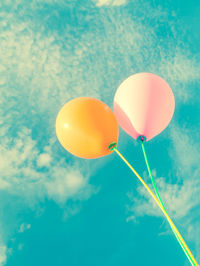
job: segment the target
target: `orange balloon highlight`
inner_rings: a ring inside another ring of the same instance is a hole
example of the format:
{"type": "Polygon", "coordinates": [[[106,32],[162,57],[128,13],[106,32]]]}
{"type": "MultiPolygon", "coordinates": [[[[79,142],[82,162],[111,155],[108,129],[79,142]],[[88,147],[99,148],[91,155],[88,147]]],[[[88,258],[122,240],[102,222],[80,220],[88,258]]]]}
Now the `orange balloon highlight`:
{"type": "Polygon", "coordinates": [[[91,159],[98,158],[109,154],[113,152],[112,150],[109,150],[109,144],[113,142],[118,142],[118,138],[119,132],[117,121],[115,116],[111,109],[104,103],[99,100],[93,98],[87,97],[82,97],[71,100],[62,107],[57,116],[56,123],[56,134],[62,146],[68,151],[74,155],[82,158],[91,159]]]}

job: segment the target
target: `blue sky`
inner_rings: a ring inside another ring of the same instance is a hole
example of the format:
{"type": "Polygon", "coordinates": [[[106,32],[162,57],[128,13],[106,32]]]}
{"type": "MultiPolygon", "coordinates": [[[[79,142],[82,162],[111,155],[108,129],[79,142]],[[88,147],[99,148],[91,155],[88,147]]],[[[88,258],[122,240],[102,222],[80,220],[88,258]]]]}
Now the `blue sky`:
{"type": "MultiPolygon", "coordinates": [[[[102,100],[112,108],[113,97],[119,84],[130,75],[140,72],[150,72],[162,76],[170,85],[176,98],[176,108],[174,116],[169,126],[164,132],[147,143],[146,147],[152,169],[161,195],[169,213],[198,261],[200,261],[200,224],[199,215],[200,211],[199,146],[200,104],[199,86],[200,82],[199,43],[200,39],[199,20],[200,2],[193,0],[165,0],[37,0],[28,1],[22,0],[6,0],[0,2],[0,177],[0,266],[46,265],[69,266],[104,266],[189,265],[188,261],[159,210],[152,202],[146,192],[124,163],[114,154],[97,160],[87,160],[75,158],[63,149],[56,138],[55,131],[55,120],[58,112],[62,105],[73,98],[81,96],[90,96],[102,100]]],[[[148,183],[150,184],[142,154],[141,147],[120,129],[119,149],[135,167],[148,183]]]]}

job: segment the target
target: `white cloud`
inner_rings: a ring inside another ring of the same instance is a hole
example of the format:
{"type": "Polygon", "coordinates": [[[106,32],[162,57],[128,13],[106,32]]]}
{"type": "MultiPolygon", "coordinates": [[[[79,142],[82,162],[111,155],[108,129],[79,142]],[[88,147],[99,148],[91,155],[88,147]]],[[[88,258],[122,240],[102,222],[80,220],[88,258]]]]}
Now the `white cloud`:
{"type": "MultiPolygon", "coordinates": [[[[63,155],[56,140],[54,126],[57,112],[66,101],[74,97],[86,95],[102,99],[112,105],[112,96],[119,83],[129,75],[136,72],[147,71],[162,75],[170,84],[180,100],[189,100],[191,95],[190,84],[199,80],[199,63],[191,53],[177,48],[177,38],[181,38],[180,32],[173,32],[173,39],[166,37],[170,48],[166,49],[159,43],[162,41],[157,33],[158,20],[171,32],[170,23],[175,24],[158,6],[155,11],[146,3],[135,4],[132,14],[123,13],[117,8],[108,8],[107,13],[101,12],[84,16],[74,28],[73,23],[64,20],[62,32],[58,30],[54,22],[59,21],[62,25],[62,18],[59,14],[60,6],[67,5],[71,8],[75,8],[73,1],[56,0],[14,1],[8,0],[0,2],[0,7],[5,5],[12,8],[1,9],[0,16],[0,90],[0,135],[1,139],[0,152],[0,189],[6,191],[10,195],[23,199],[23,204],[31,206],[45,198],[50,198],[61,204],[73,197],[87,198],[93,190],[88,183],[89,172],[85,176],[83,163],[74,163],[73,157],[69,157],[67,153],[63,155]],[[39,15],[43,7],[44,2],[48,12],[39,20],[39,15]],[[85,22],[93,27],[82,28],[85,22]],[[47,9],[50,4],[56,4],[53,9],[47,9]],[[150,15],[146,21],[146,9],[150,15]],[[151,24],[149,20],[153,20],[155,24],[151,24]],[[28,13],[32,9],[32,16],[28,13]]],[[[197,191],[192,196],[196,199],[191,203],[191,189],[190,182],[198,187],[194,179],[177,186],[168,183],[159,177],[157,181],[161,189],[162,194],[169,206],[169,210],[177,217],[184,217],[188,212],[193,210],[196,203],[197,191]],[[173,201],[172,208],[170,195],[176,192],[173,201]],[[185,205],[185,210],[181,202],[182,198],[185,205]]],[[[191,155],[199,153],[195,148],[190,150],[191,160],[186,159],[187,147],[183,143],[189,139],[185,136],[176,141],[176,146],[179,142],[181,147],[176,149],[177,157],[181,157],[180,161],[189,174],[197,160],[191,155]],[[185,154],[180,154],[184,145],[185,149],[185,154]]],[[[161,215],[156,211],[149,211],[149,202],[138,202],[137,213],[143,215],[146,211],[151,215],[161,215]]],[[[126,0],[100,0],[95,2],[99,6],[117,6],[126,4],[126,0]]],[[[0,261],[6,261],[6,247],[0,250],[0,261]]],[[[140,188],[140,193],[144,195],[144,191],[140,188]]],[[[195,230],[190,228],[194,235],[195,230]]],[[[84,14],[86,9],[83,5],[84,14]]]]}
{"type": "Polygon", "coordinates": [[[43,153],[39,155],[37,161],[38,168],[39,167],[46,167],[44,166],[48,167],[51,161],[51,156],[47,153],[43,153]]]}
{"type": "MultiPolygon", "coordinates": [[[[172,126],[170,132],[170,136],[173,143],[173,149],[171,149],[170,155],[173,161],[174,175],[173,180],[175,177],[176,183],[170,183],[170,180],[168,176],[162,177],[156,177],[156,171],[154,171],[154,175],[158,190],[169,215],[175,223],[180,231],[182,232],[185,239],[195,244],[196,250],[195,254],[197,258],[200,258],[199,246],[200,242],[199,237],[200,220],[199,222],[200,204],[200,199],[199,195],[200,187],[200,178],[199,180],[200,167],[199,163],[200,159],[200,151],[199,147],[196,143],[195,139],[198,139],[198,131],[193,132],[193,136],[191,139],[191,133],[188,128],[187,130],[183,127],[172,126]]],[[[158,217],[163,217],[162,213],[160,210],[143,186],[139,186],[137,189],[140,197],[137,197],[131,191],[128,195],[131,202],[132,202],[128,208],[130,212],[130,217],[127,218],[127,221],[132,220],[137,222],[137,217],[146,215],[158,217]]],[[[167,233],[172,233],[171,230],[167,233]]],[[[153,189],[150,183],[150,187],[153,189]]]]}
{"type": "Polygon", "coordinates": [[[198,139],[199,135],[199,133],[198,129],[194,130],[194,129],[185,128],[184,125],[178,126],[179,125],[171,127],[170,136],[173,142],[174,149],[175,153],[175,157],[173,152],[172,154],[171,152],[171,156],[178,168],[182,175],[184,175],[185,173],[184,180],[194,180],[198,181],[198,179],[196,179],[196,175],[198,175],[198,169],[200,169],[199,163],[200,157],[200,150],[198,145],[195,145],[196,143],[195,139],[198,139]]]}
{"type": "Polygon", "coordinates": [[[5,246],[0,246],[0,266],[2,266],[6,264],[7,257],[6,253],[7,251],[7,247],[5,246]]]}
{"type": "Polygon", "coordinates": [[[30,229],[31,228],[31,224],[22,223],[19,228],[18,232],[21,233],[25,232],[25,231],[30,229]]]}
{"type": "MultiPolygon", "coordinates": [[[[6,203],[5,198],[15,199],[12,205],[16,205],[15,210],[9,209],[11,218],[13,217],[11,225],[4,225],[4,216],[1,220],[1,230],[6,235],[4,243],[6,243],[6,237],[10,237],[11,232],[27,230],[29,225],[23,224],[19,226],[17,222],[17,216],[22,215],[24,207],[35,209],[36,204],[40,203],[44,198],[52,199],[59,204],[64,205],[69,198],[86,199],[92,192],[92,188],[88,183],[89,174],[84,174],[84,162],[75,163],[73,157],[62,151],[56,139],[54,126],[57,113],[63,104],[70,99],[84,94],[99,98],[99,87],[91,86],[92,80],[88,79],[85,69],[87,64],[79,64],[84,54],[84,48],[80,53],[72,50],[75,46],[69,43],[76,40],[69,40],[68,32],[64,33],[66,37],[64,42],[60,41],[56,31],[46,34],[45,21],[48,17],[44,18],[44,23],[38,23],[38,19],[34,20],[35,16],[29,19],[29,14],[25,14],[26,10],[20,7],[21,16],[18,16],[18,5],[23,4],[22,0],[14,3],[7,1],[4,5],[12,5],[12,12],[0,11],[0,114],[0,135],[1,139],[0,150],[0,190],[5,190],[4,201],[0,203],[1,207],[6,203]],[[23,17],[23,22],[19,17],[23,17]]],[[[34,13],[43,6],[37,1],[31,1],[32,8],[26,8],[34,13]]],[[[6,261],[6,246],[0,249],[0,266],[6,261]]],[[[24,0],[24,6],[29,3],[24,0]]],[[[50,4],[56,2],[52,0],[50,4]]],[[[58,5],[62,1],[57,1],[58,5]]]]}
{"type": "Polygon", "coordinates": [[[68,198],[74,195],[82,189],[87,185],[87,181],[82,175],[78,169],[69,168],[67,169],[57,167],[51,169],[53,178],[52,177],[52,181],[46,181],[45,185],[47,189],[47,194],[51,197],[58,202],[62,203],[64,201],[68,198]]]}
{"type": "MultiPolygon", "coordinates": [[[[156,184],[158,188],[161,197],[166,208],[170,214],[170,216],[176,219],[180,219],[186,217],[192,209],[198,205],[200,201],[196,193],[200,188],[198,182],[194,182],[194,180],[185,182],[181,185],[175,184],[170,184],[166,182],[164,178],[159,178],[155,176],[156,184]]],[[[148,215],[152,216],[163,217],[163,215],[161,211],[152,198],[148,194],[148,193],[144,187],[138,187],[138,191],[141,197],[135,197],[131,194],[129,194],[129,198],[134,202],[133,209],[135,215],[140,216],[148,215]]],[[[152,190],[154,193],[153,187],[152,190]]]]}
{"type": "Polygon", "coordinates": [[[9,183],[6,181],[0,178],[0,189],[5,189],[9,187],[9,183]]]}
{"type": "Polygon", "coordinates": [[[31,131],[25,128],[23,128],[14,139],[9,140],[1,145],[0,158],[0,170],[2,173],[2,180],[7,180],[0,188],[5,189],[11,194],[26,198],[28,202],[32,204],[45,197],[52,198],[56,201],[60,202],[64,202],[69,198],[73,196],[80,191],[82,196],[84,188],[87,193],[92,190],[88,184],[88,176],[84,177],[81,173],[80,165],[76,164],[69,166],[62,158],[55,160],[53,150],[56,146],[45,146],[44,150],[48,150],[48,153],[40,153],[39,149],[37,146],[37,142],[31,138],[31,131]],[[41,166],[46,166],[46,170],[42,171],[41,166]],[[54,160],[51,165],[49,165],[50,159],[54,160]]]}
{"type": "Polygon", "coordinates": [[[95,4],[98,6],[110,5],[113,6],[120,6],[125,4],[128,2],[125,0],[97,0],[99,1],[95,4]]]}
{"type": "MultiPolygon", "coordinates": [[[[13,138],[9,135],[9,131],[0,131],[0,135],[4,140],[0,146],[0,169],[1,175],[0,190],[4,190],[4,195],[0,202],[0,208],[7,210],[6,215],[8,215],[9,223],[5,225],[4,222],[5,214],[0,216],[0,231],[3,232],[4,237],[3,246],[0,250],[0,266],[4,265],[6,261],[6,256],[10,254],[6,250],[7,236],[8,238],[17,231],[22,233],[31,228],[31,225],[26,223],[18,224],[18,215],[22,215],[24,208],[30,208],[33,210],[40,211],[39,203],[45,199],[51,199],[61,206],[65,207],[67,200],[71,198],[76,199],[77,202],[87,199],[93,192],[93,188],[88,183],[89,173],[84,175],[84,164],[74,163],[72,159],[69,165],[65,159],[67,152],[65,153],[64,157],[56,154],[55,150],[61,147],[56,142],[56,146],[51,138],[49,141],[49,146],[45,145],[42,150],[37,144],[37,140],[33,140],[31,130],[24,127],[18,132],[15,132],[15,137],[13,138]],[[50,156],[52,165],[46,163],[48,158],[47,154],[50,156]],[[45,163],[45,171],[41,166],[41,161],[43,166],[45,163]],[[10,206],[10,201],[12,201],[12,207],[7,207],[10,206]],[[41,160],[40,156],[40,155],[44,155],[41,160]]],[[[70,213],[63,210],[63,214],[66,218],[70,213]]],[[[18,248],[19,249],[23,248],[20,244],[18,248]]],[[[77,210],[76,206],[73,208],[77,210]]]]}
{"type": "Polygon", "coordinates": [[[169,56],[167,57],[163,57],[160,62],[159,65],[159,71],[161,76],[167,80],[175,94],[177,100],[182,102],[180,103],[184,103],[188,101],[192,101],[194,97],[194,90],[193,86],[194,82],[198,82],[200,77],[200,74],[198,70],[200,66],[199,61],[196,57],[191,56],[191,55],[188,51],[186,52],[179,48],[176,48],[176,50],[171,52],[169,50],[169,56]]]}

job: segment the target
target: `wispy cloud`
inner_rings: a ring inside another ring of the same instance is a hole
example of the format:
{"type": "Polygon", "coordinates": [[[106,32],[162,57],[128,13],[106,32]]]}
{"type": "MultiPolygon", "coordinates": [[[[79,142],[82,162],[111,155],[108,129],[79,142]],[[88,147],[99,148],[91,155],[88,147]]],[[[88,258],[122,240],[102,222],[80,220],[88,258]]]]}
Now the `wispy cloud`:
{"type": "Polygon", "coordinates": [[[169,51],[169,56],[162,58],[159,64],[159,71],[161,76],[167,80],[175,94],[177,100],[183,103],[190,101],[195,97],[194,89],[194,84],[199,84],[200,75],[198,70],[200,66],[199,62],[198,57],[191,56],[190,52],[186,52],[180,48],[176,48],[176,50],[169,51]]]}
{"type": "Polygon", "coordinates": [[[127,0],[97,0],[99,1],[95,4],[98,6],[105,6],[103,5],[109,6],[107,5],[114,6],[119,6],[123,5],[127,3],[127,0]]]}
{"type": "Polygon", "coordinates": [[[37,166],[40,167],[48,167],[51,161],[51,158],[49,154],[47,153],[43,153],[39,155],[37,161],[37,166]]]}
{"type": "Polygon", "coordinates": [[[53,199],[59,203],[64,201],[68,198],[74,196],[83,198],[85,197],[87,198],[91,193],[92,192],[91,187],[87,185],[87,179],[85,179],[78,168],[77,169],[71,168],[65,169],[61,167],[56,167],[51,169],[53,173],[52,174],[52,180],[45,183],[45,188],[46,186],[48,196],[53,199]]]}
{"type": "MultiPolygon", "coordinates": [[[[7,12],[6,6],[12,5],[10,1],[6,1],[0,12],[1,21],[0,40],[0,118],[0,134],[1,138],[0,151],[0,188],[7,197],[22,199],[12,202],[17,206],[16,210],[28,207],[33,207],[45,198],[52,199],[59,204],[63,204],[70,198],[75,197],[80,200],[87,199],[92,192],[92,187],[88,184],[89,172],[86,176],[83,169],[85,164],[73,162],[73,157],[69,159],[67,153],[62,153],[60,145],[56,140],[55,131],[55,120],[58,111],[67,100],[84,94],[89,96],[99,97],[98,87],[88,85],[85,73],[87,62],[81,65],[83,51],[74,51],[75,38],[72,45],[69,41],[59,41],[56,30],[47,33],[48,26],[44,26],[45,21],[39,25],[35,17],[31,20],[25,10],[20,8],[22,17],[18,16],[18,6],[24,1],[17,1],[12,6],[12,11],[7,12]],[[55,151],[58,151],[58,157],[55,151]]],[[[8,232],[5,237],[0,252],[0,266],[6,261],[6,246],[8,232]]],[[[13,232],[12,225],[17,230],[18,222],[5,228],[2,216],[1,227],[2,232],[8,231],[13,232]]],[[[39,1],[33,1],[31,10],[38,15],[39,1]]],[[[46,20],[52,14],[47,12],[46,20]]],[[[67,39],[71,33],[65,32],[67,39]]],[[[18,215],[10,213],[13,218],[18,215]]],[[[25,230],[21,224],[20,231],[25,230]]],[[[57,1],[46,1],[51,4],[57,1]]],[[[2,209],[4,203],[0,202],[2,209]]]]}
{"type": "MultiPolygon", "coordinates": [[[[181,38],[180,29],[176,31],[171,25],[175,23],[174,18],[160,8],[153,9],[148,3],[137,1],[130,13],[121,9],[126,4],[126,0],[100,0],[95,2],[97,6],[110,6],[110,9],[97,8],[96,13],[86,12],[88,6],[78,6],[76,19],[71,9],[75,8],[75,1],[44,0],[46,1],[20,1],[4,1],[0,3],[1,10],[0,15],[0,133],[1,140],[0,149],[0,189],[8,195],[23,198],[23,202],[28,206],[32,206],[45,198],[50,198],[61,204],[71,197],[87,198],[93,191],[89,183],[89,174],[84,174],[85,164],[77,162],[62,151],[56,139],[54,126],[57,113],[61,106],[70,99],[79,96],[90,96],[100,98],[112,106],[112,97],[119,83],[128,76],[137,72],[147,71],[159,74],[167,80],[173,88],[179,99],[186,101],[190,99],[191,91],[186,88],[199,80],[199,64],[195,57],[188,51],[178,48],[177,41],[181,38]],[[170,47],[165,47],[165,40],[160,38],[157,25],[159,20],[168,30],[167,42],[170,47]],[[63,19],[63,11],[72,19],[63,19]],[[111,7],[121,5],[120,9],[111,7]]],[[[196,199],[192,204],[190,200],[192,186],[196,183],[195,178],[176,186],[166,183],[165,179],[161,178],[157,180],[162,194],[171,207],[170,196],[174,192],[174,202],[178,208],[170,209],[176,217],[183,217],[197,206],[196,199]],[[184,197],[185,210],[180,203],[184,197]]],[[[194,155],[199,152],[195,148],[191,152],[190,164],[182,152],[184,140],[190,141],[186,134],[183,141],[177,140],[174,146],[183,168],[187,167],[188,171],[197,166],[193,163],[194,155]]],[[[141,206],[137,214],[147,212],[148,203],[138,202],[141,206]]],[[[6,247],[2,244],[0,251],[0,262],[5,261],[6,247]]],[[[175,130],[172,134],[173,139],[177,138],[175,130]]],[[[93,11],[94,1],[90,1],[93,11]]],[[[141,188],[140,194],[144,193],[141,188]]]]}
{"type": "MultiPolygon", "coordinates": [[[[26,230],[30,229],[30,224],[22,223],[20,226],[16,220],[14,219],[18,217],[19,213],[23,213],[23,209],[28,207],[34,210],[45,198],[54,200],[58,204],[64,206],[68,199],[75,199],[78,201],[87,199],[93,192],[93,187],[88,184],[89,175],[85,175],[81,170],[84,166],[77,163],[71,162],[69,166],[61,155],[60,159],[55,156],[51,145],[45,146],[41,151],[37,145],[37,141],[33,140],[31,136],[31,131],[26,128],[22,128],[20,132],[16,133],[15,138],[8,138],[9,134],[4,137],[4,143],[0,145],[0,171],[1,175],[0,180],[0,188],[4,195],[3,200],[0,204],[0,208],[3,210],[7,209],[6,214],[12,217],[12,222],[6,226],[4,223],[5,212],[1,214],[1,220],[0,229],[4,234],[3,248],[0,248],[0,265],[3,265],[6,260],[7,252],[6,244],[8,240],[8,236],[16,231],[22,233],[26,230]],[[12,206],[15,206],[14,210],[6,206],[10,203],[5,199],[8,198],[12,199],[12,206]]],[[[66,216],[65,210],[62,214],[66,216]]],[[[73,212],[68,212],[68,216],[73,212]]],[[[77,209],[76,205],[74,208],[77,209]]]]}
{"type": "Polygon", "coordinates": [[[0,265],[2,266],[6,264],[7,256],[6,254],[7,248],[6,246],[0,246],[0,265]]]}
{"type": "Polygon", "coordinates": [[[0,163],[1,179],[0,185],[2,183],[1,189],[7,190],[8,192],[21,197],[25,197],[31,201],[36,201],[44,197],[54,198],[56,201],[59,197],[59,201],[64,201],[75,194],[81,189],[85,188],[87,191],[87,177],[84,178],[80,171],[80,166],[76,165],[69,166],[62,160],[49,160],[54,156],[50,145],[43,148],[50,153],[41,152],[37,146],[37,142],[32,139],[30,130],[23,128],[14,139],[9,140],[1,145],[0,163]]]}
{"type": "Polygon", "coordinates": [[[20,233],[24,233],[25,231],[30,229],[31,228],[31,224],[22,223],[19,228],[18,232],[20,233]]]}
{"type": "MultiPolygon", "coordinates": [[[[200,221],[199,222],[200,202],[199,192],[200,190],[200,181],[199,176],[200,168],[199,164],[200,156],[200,152],[199,148],[195,143],[195,139],[198,134],[198,130],[191,139],[191,134],[188,130],[175,126],[171,127],[170,136],[173,143],[173,148],[170,152],[172,158],[175,175],[173,179],[175,178],[176,182],[170,183],[169,177],[157,177],[155,169],[153,172],[159,192],[167,210],[172,219],[175,219],[176,223],[181,226],[181,229],[188,240],[195,244],[196,250],[195,254],[200,258],[199,248],[199,239],[195,236],[199,235],[200,221]]],[[[132,214],[128,220],[137,220],[137,217],[146,215],[158,217],[163,216],[161,212],[150,197],[145,188],[139,186],[137,190],[140,196],[136,197],[131,193],[128,194],[129,198],[132,202],[132,208],[130,204],[129,210],[132,214]]],[[[150,183],[150,187],[153,189],[150,183]]]]}
{"type": "MultiPolygon", "coordinates": [[[[194,182],[194,180],[184,182],[184,185],[175,184],[171,184],[167,183],[163,177],[156,177],[155,175],[156,183],[158,188],[162,199],[165,204],[165,206],[170,213],[173,218],[178,219],[185,218],[193,208],[199,205],[200,201],[198,196],[199,186],[198,182],[194,182]]],[[[141,197],[137,197],[132,195],[132,193],[128,194],[129,198],[135,203],[132,210],[134,211],[135,215],[142,216],[147,215],[161,217],[163,216],[159,208],[155,203],[153,199],[149,197],[148,193],[144,187],[138,187],[138,191],[141,197]]],[[[150,188],[152,186],[149,184],[150,188]]],[[[153,187],[152,190],[153,192],[153,187]]]]}

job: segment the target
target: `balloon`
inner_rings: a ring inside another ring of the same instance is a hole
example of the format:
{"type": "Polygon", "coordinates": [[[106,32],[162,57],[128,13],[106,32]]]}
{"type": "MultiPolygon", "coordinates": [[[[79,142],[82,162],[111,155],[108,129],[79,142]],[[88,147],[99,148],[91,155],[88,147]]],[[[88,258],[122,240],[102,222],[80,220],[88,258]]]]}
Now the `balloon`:
{"type": "Polygon", "coordinates": [[[101,157],[112,153],[112,150],[109,149],[109,144],[113,142],[117,143],[118,139],[118,134],[119,130],[117,121],[115,116],[111,109],[105,104],[99,100],[93,98],[87,97],[81,97],[72,100],[67,103],[62,107],[57,116],[56,123],[56,132],[58,139],[64,148],[71,153],[76,156],[83,158],[91,159],[101,157]]]}
{"type": "Polygon", "coordinates": [[[144,136],[147,141],[151,139],[155,136],[162,132],[167,126],[172,118],[174,112],[175,106],[175,101],[173,93],[166,81],[160,77],[154,74],[148,73],[139,73],[129,77],[124,81],[121,84],[117,90],[114,99],[114,112],[117,118],[118,122],[122,129],[135,139],[136,139],[140,136],[144,136]]]}

